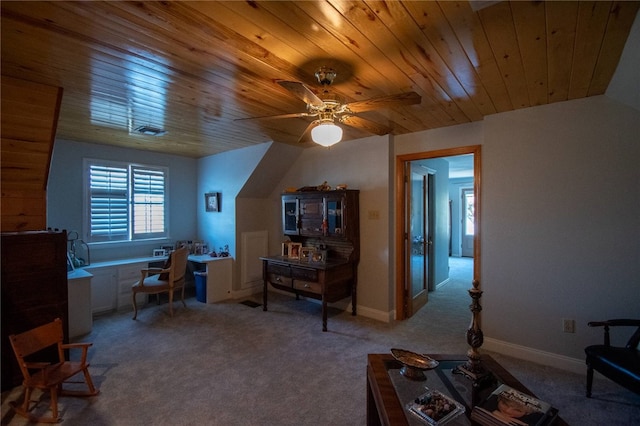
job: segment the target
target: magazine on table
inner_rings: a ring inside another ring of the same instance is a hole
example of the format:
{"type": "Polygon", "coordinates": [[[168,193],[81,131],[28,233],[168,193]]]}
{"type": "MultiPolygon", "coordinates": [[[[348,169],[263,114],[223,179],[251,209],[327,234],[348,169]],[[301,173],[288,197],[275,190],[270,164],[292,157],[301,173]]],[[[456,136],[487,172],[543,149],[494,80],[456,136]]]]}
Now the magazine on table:
{"type": "Polygon", "coordinates": [[[559,411],[548,403],[503,384],[496,389],[482,402],[473,408],[471,414],[471,419],[483,425],[496,426],[544,426],[552,424],[559,411]]]}

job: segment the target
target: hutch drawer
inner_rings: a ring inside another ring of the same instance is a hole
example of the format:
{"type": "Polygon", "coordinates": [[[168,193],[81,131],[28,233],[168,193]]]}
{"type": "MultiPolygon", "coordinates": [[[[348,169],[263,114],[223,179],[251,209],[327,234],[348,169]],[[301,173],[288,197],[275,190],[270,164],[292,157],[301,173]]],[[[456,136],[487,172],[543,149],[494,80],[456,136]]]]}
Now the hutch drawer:
{"type": "Polygon", "coordinates": [[[293,288],[297,290],[318,294],[322,294],[322,284],[317,282],[304,281],[298,280],[293,281],[293,288]]]}
{"type": "Polygon", "coordinates": [[[291,269],[289,265],[284,265],[276,263],[269,263],[267,267],[267,272],[270,274],[278,275],[286,277],[291,277],[291,269]]]}
{"type": "Polygon", "coordinates": [[[292,279],[289,277],[278,274],[269,274],[269,282],[289,287],[293,286],[292,285],[292,279]]]}
{"type": "Polygon", "coordinates": [[[292,277],[295,279],[299,279],[309,281],[318,282],[318,275],[317,270],[313,269],[304,268],[298,267],[292,267],[291,269],[292,277]]]}

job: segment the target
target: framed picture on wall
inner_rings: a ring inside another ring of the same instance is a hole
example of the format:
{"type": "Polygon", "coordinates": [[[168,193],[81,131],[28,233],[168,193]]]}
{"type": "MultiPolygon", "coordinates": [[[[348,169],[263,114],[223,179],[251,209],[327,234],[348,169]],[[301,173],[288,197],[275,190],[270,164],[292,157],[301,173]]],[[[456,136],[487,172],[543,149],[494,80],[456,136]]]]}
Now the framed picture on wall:
{"type": "Polygon", "coordinates": [[[205,207],[207,212],[219,212],[220,210],[220,204],[219,195],[216,191],[212,193],[205,193],[205,207]]]}

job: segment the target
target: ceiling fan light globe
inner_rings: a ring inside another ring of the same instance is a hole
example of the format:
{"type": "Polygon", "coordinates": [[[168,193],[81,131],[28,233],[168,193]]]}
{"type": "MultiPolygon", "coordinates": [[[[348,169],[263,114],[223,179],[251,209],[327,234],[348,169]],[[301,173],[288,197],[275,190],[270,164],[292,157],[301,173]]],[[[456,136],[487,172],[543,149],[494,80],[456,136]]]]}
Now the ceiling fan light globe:
{"type": "Polygon", "coordinates": [[[342,128],[332,123],[322,123],[319,124],[311,130],[311,134],[312,140],[316,143],[325,147],[328,147],[340,142],[343,134],[342,128]]]}

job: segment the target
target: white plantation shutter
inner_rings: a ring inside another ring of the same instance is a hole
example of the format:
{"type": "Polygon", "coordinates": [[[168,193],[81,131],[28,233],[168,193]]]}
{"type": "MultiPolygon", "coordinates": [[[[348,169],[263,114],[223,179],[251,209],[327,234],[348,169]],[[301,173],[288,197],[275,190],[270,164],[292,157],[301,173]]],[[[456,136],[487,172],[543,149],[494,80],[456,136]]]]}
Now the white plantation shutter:
{"type": "Polygon", "coordinates": [[[93,242],[124,241],[166,237],[168,233],[165,220],[167,173],[166,168],[135,165],[94,160],[86,160],[88,167],[89,199],[86,204],[88,209],[88,241],[93,242]]]}
{"type": "Polygon", "coordinates": [[[164,235],[165,231],[164,211],[165,205],[165,173],[161,170],[154,170],[147,168],[135,167],[132,167],[133,181],[133,205],[132,209],[133,225],[133,238],[147,238],[160,237],[164,235]]]}
{"type": "Polygon", "coordinates": [[[107,166],[90,165],[90,241],[115,241],[128,239],[128,168],[107,166]]]}

